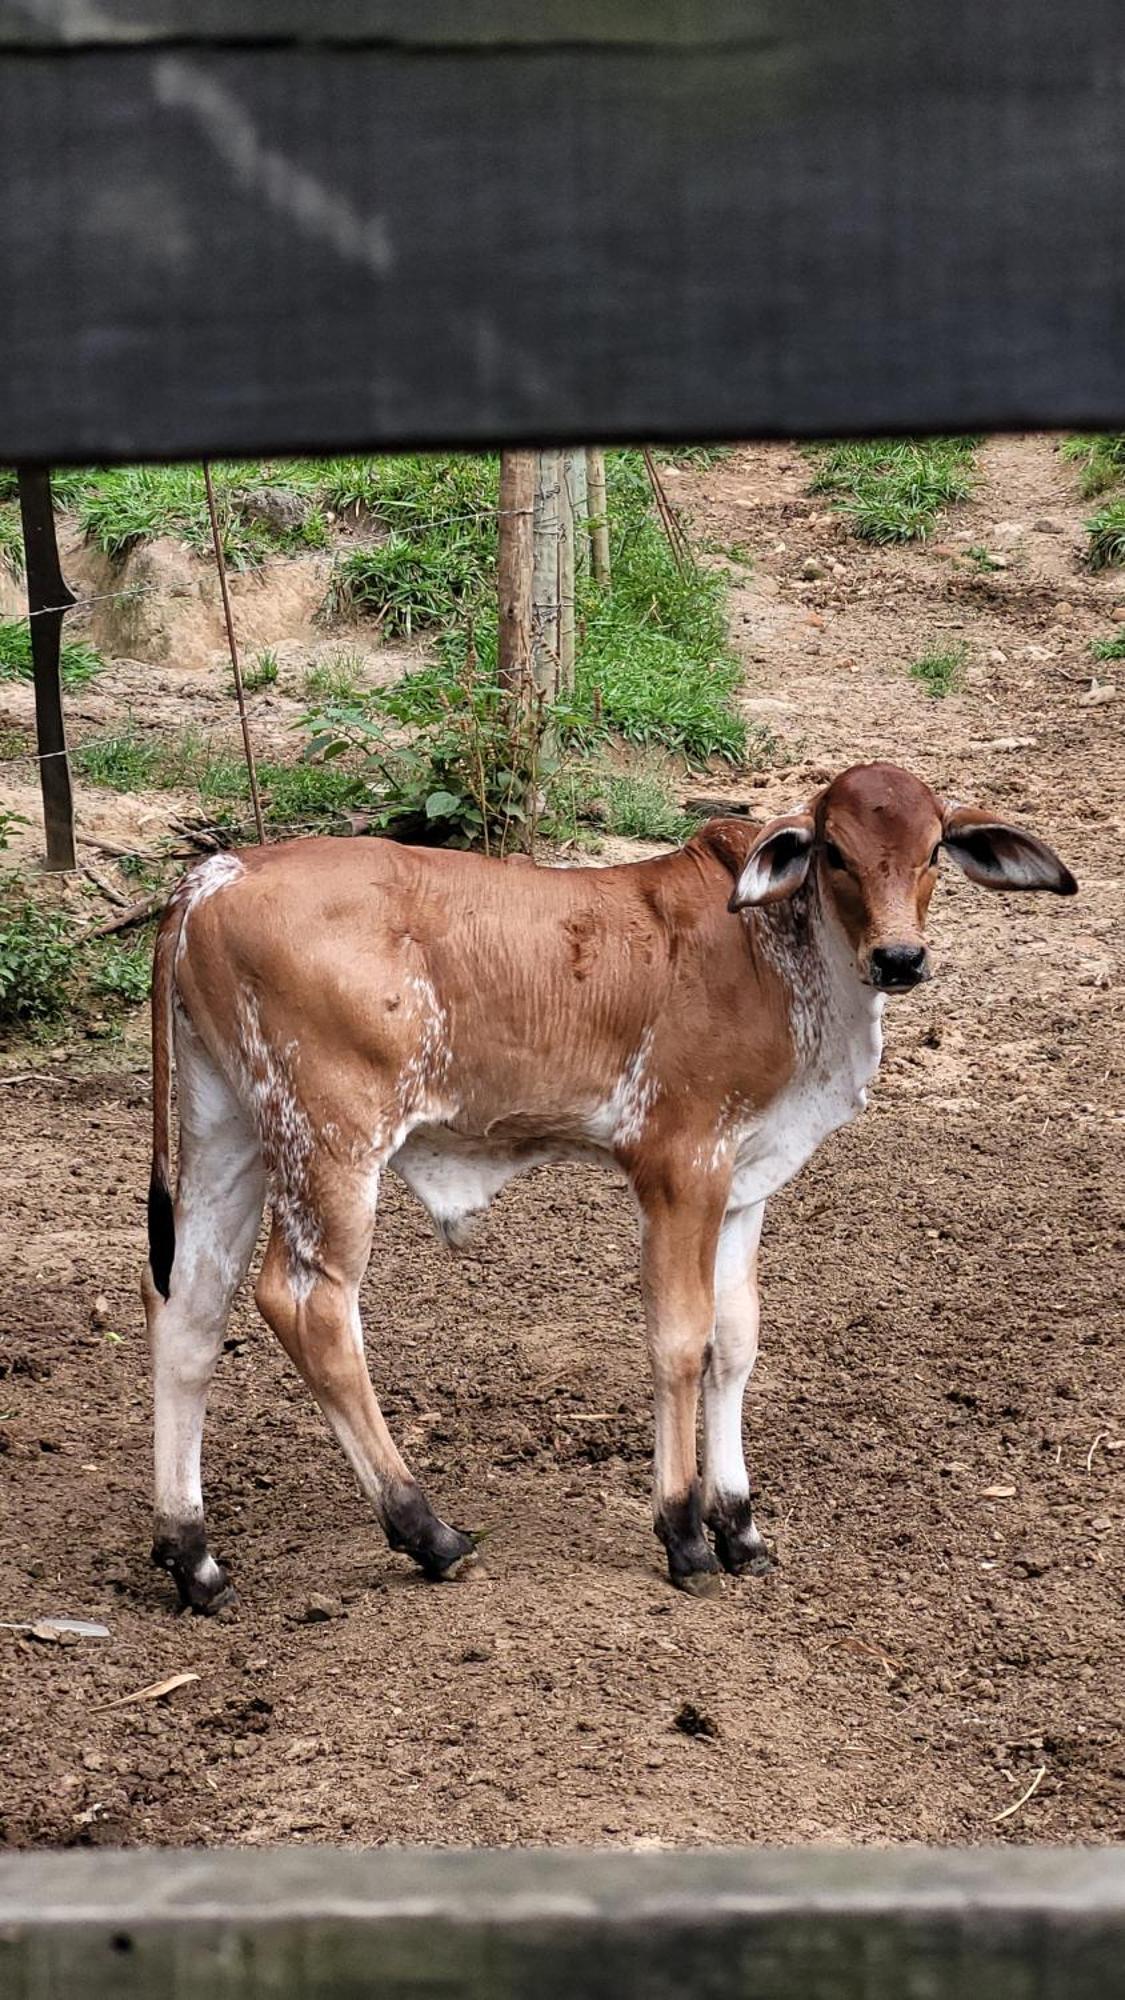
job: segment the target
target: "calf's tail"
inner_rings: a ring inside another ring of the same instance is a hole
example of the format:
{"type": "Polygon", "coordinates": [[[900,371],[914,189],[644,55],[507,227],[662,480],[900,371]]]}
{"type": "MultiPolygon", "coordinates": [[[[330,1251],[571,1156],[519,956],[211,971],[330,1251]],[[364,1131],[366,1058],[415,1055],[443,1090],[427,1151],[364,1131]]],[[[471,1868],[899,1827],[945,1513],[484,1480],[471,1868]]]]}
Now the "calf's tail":
{"type": "Polygon", "coordinates": [[[183,913],[173,902],[165,912],[159,928],[155,947],[151,1000],[153,1146],[147,1209],[149,1264],[154,1285],[167,1301],[175,1252],[175,1224],[171,1182],[172,1005],[175,955],[183,913]]]}

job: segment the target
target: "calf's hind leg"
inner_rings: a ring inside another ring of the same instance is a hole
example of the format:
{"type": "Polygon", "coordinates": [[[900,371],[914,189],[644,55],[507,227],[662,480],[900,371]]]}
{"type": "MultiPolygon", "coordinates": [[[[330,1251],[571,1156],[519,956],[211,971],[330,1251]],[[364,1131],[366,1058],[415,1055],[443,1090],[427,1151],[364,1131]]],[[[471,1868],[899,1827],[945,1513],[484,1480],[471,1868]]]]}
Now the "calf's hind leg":
{"type": "Polygon", "coordinates": [[[368,1498],[372,1501],[391,1547],[409,1554],[430,1580],[448,1579],[473,1552],[473,1537],[446,1524],[435,1513],[395,1446],[376,1398],[366,1363],[359,1307],[359,1287],[370,1251],[375,1204],[369,1183],[357,1181],[319,1201],[310,1196],[310,1224],[318,1246],[313,1256],[296,1252],[286,1229],[276,1218],[256,1290],[257,1304],[316,1398],[368,1498]]]}
{"type": "Polygon", "coordinates": [[[232,1595],[226,1574],[208,1550],[201,1483],[201,1450],[208,1389],[222,1344],[233,1298],[251,1257],[262,1212],[265,1178],[256,1133],[221,1075],[185,1023],[177,1035],[181,1139],[180,1176],[174,1211],[175,1245],[167,1299],[160,1293],[147,1267],[142,1282],[153,1371],[155,1442],[154,1562],[173,1576],[183,1606],[197,1612],[217,1611],[232,1595]]]}

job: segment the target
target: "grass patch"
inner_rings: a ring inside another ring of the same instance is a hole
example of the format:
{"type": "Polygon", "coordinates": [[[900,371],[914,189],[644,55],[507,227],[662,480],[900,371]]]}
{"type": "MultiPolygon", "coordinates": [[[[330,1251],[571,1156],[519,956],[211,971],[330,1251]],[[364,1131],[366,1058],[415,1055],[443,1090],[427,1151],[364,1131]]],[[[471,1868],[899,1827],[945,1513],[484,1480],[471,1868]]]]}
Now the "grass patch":
{"type": "MultiPolygon", "coordinates": [[[[0,681],[33,680],[33,665],[30,630],[26,619],[0,621],[0,681]]],[[[75,688],[88,684],[101,672],[105,664],[104,659],[94,647],[81,641],[62,644],[60,660],[61,679],[64,687],[75,688]]]]}
{"type": "Polygon", "coordinates": [[[968,655],[967,645],[960,643],[926,653],[911,664],[909,670],[912,677],[920,682],[932,699],[940,699],[960,688],[968,655]]]}
{"type": "Polygon", "coordinates": [[[274,685],[278,682],[280,668],[276,652],[270,648],[264,648],[256,654],[249,666],[244,666],[242,672],[244,690],[249,693],[257,692],[274,685]]]}
{"type": "Polygon", "coordinates": [[[1094,571],[1125,564],[1125,496],[1106,503],[1086,524],[1088,539],[1086,563],[1094,571]]]}
{"type": "Polygon", "coordinates": [[[23,578],[25,564],[25,558],[19,509],[8,504],[0,504],[0,566],[16,579],[23,578]]]}
{"type": "Polygon", "coordinates": [[[1093,497],[1125,480],[1125,433],[1074,435],[1063,440],[1060,445],[1060,457],[1080,465],[1079,484],[1083,497],[1093,497]]]}
{"type": "Polygon", "coordinates": [[[1125,660],[1125,626],[1120,631],[1108,638],[1091,641],[1091,651],[1096,659],[1107,661],[1125,660]]]}
{"type": "MultiPolygon", "coordinates": [[[[319,495],[323,470],[314,462],[289,461],[285,465],[220,463],[211,467],[221,538],[228,565],[239,570],[256,567],[270,555],[291,554],[328,545],[328,524],[319,495]]],[[[86,536],[110,558],[118,561],[136,544],[165,534],[181,540],[198,555],[211,552],[211,530],[201,467],[189,464],[166,466],[126,466],[92,474],[90,484],[76,495],[79,524],[86,536]]]]}
{"type": "Polygon", "coordinates": [[[926,537],[943,508],[970,497],[975,481],[975,437],[854,440],[811,445],[804,450],[815,466],[810,492],[831,494],[834,507],[847,518],[856,537],[877,543],[897,543],[926,537]]]}
{"type": "Polygon", "coordinates": [[[626,838],[662,840],[678,844],[688,838],[698,822],[682,810],[674,796],[670,772],[664,763],[651,760],[631,770],[613,770],[592,765],[576,773],[571,791],[572,809],[576,818],[595,817],[608,833],[626,838]]]}
{"type": "Polygon", "coordinates": [[[127,792],[142,790],[153,784],[160,753],[156,744],[144,739],[134,730],[125,730],[87,739],[74,750],[73,761],[77,772],[90,783],[103,788],[127,792]]]}
{"type": "Polygon", "coordinates": [[[350,704],[357,702],[363,694],[362,662],[359,655],[345,649],[329,658],[319,662],[305,674],[303,685],[305,694],[312,700],[331,703],[350,704]]]}
{"type": "Polygon", "coordinates": [[[494,550],[483,551],[484,538],[473,531],[436,529],[417,538],[393,532],[387,541],[371,549],[358,550],[336,562],[323,609],[328,617],[363,615],[376,617],[380,629],[390,636],[411,636],[413,632],[446,624],[482,598],[494,560],[494,550]]]}

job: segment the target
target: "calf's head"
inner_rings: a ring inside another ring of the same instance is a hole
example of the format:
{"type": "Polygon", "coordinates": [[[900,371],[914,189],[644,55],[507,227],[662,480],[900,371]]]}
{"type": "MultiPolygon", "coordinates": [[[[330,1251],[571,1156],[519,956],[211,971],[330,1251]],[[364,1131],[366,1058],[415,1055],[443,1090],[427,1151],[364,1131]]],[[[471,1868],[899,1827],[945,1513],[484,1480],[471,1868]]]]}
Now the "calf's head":
{"type": "Polygon", "coordinates": [[[991,889],[1046,890],[1067,896],[1076,892],[1077,882],[1049,846],[1030,833],[1003,823],[988,811],[947,804],[912,774],[887,764],[853,766],[831,782],[805,809],[774,820],[761,831],[747,857],[731,899],[731,910],[771,904],[795,895],[814,871],[821,903],[833,914],[854,951],[859,975],[868,985],[888,993],[906,991],[932,976],[924,923],[943,850],[970,880],[991,889]]]}

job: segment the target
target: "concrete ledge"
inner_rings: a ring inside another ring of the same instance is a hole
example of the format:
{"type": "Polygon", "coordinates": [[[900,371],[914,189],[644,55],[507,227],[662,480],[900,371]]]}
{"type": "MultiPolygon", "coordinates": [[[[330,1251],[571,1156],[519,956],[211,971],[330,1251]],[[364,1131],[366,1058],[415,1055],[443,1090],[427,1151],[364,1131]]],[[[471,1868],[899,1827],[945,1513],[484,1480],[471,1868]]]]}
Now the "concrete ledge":
{"type": "Polygon", "coordinates": [[[329,1999],[436,2000],[684,2000],[1049,2000],[1112,2000],[1125,1993],[1125,1850],[1036,1849],[959,1851],[918,1849],[739,1852],[638,1855],[556,1852],[267,1850],[104,1852],[14,1856],[0,1861],[0,1993],[4,2000],[74,2000],[85,1995],[170,2000],[329,1999]]]}

